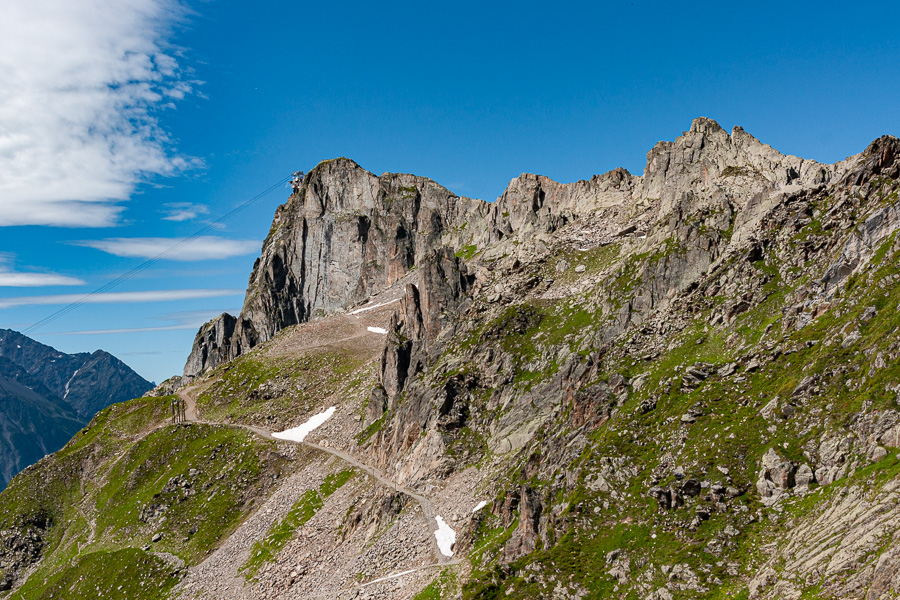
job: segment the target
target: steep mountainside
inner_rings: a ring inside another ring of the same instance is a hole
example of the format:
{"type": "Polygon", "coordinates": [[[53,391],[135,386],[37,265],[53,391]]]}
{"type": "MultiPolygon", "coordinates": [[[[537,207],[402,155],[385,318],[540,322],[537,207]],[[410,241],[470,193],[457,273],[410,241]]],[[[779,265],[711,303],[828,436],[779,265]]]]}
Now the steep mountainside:
{"type": "Polygon", "coordinates": [[[92,353],[65,354],[11,330],[0,330],[0,355],[7,358],[24,369],[53,393],[71,406],[86,422],[98,411],[113,403],[140,396],[154,386],[116,357],[102,350],[97,350],[92,353]]]}
{"type": "Polygon", "coordinates": [[[900,140],[882,136],[859,154],[831,166],[781,154],[742,131],[699,118],[676,141],[656,144],[640,177],[620,169],[569,185],[523,174],[492,204],[459,197],[427,179],[404,175],[372,175],[345,158],[324,162],[311,171],[277,215],[252,274],[241,315],[216,318],[199,331],[177,396],[185,402],[185,423],[167,421],[171,397],[145,398],[107,408],[62,450],[23,472],[0,497],[0,577],[16,598],[57,598],[67,590],[114,598],[557,598],[834,598],[885,599],[900,596],[900,140]],[[315,417],[319,426],[285,433],[315,417]]]}
{"type": "Polygon", "coordinates": [[[0,455],[0,485],[5,486],[16,473],[46,455],[59,449],[101,409],[113,403],[140,396],[153,386],[115,357],[99,349],[93,353],[65,354],[11,330],[0,330],[0,426],[2,451],[0,455]]]}
{"type": "Polygon", "coordinates": [[[17,472],[48,454],[62,447],[84,424],[74,410],[28,373],[4,357],[0,357],[0,458],[0,484],[5,486],[17,472]]]}

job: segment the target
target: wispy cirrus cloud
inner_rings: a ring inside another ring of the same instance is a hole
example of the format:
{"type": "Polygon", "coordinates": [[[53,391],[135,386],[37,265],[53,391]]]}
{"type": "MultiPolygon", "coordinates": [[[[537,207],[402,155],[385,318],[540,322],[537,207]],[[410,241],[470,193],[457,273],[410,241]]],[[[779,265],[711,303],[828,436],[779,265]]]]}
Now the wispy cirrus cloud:
{"type": "Polygon", "coordinates": [[[158,290],[127,292],[97,293],[88,295],[78,294],[68,294],[13,297],[0,298],[0,309],[34,305],[65,305],[75,303],[85,304],[124,303],[136,303],[185,300],[232,296],[240,296],[244,294],[244,290],[236,289],[184,289],[180,290],[158,290]]]}
{"type": "Polygon", "coordinates": [[[220,310],[199,310],[195,311],[184,311],[161,316],[154,320],[170,321],[174,324],[167,325],[93,330],[82,330],[47,333],[43,335],[92,335],[125,334],[168,331],[195,330],[208,321],[226,311],[220,310]]]}
{"type": "Polygon", "coordinates": [[[59,286],[73,286],[82,285],[86,282],[80,279],[72,277],[50,273],[21,272],[7,271],[0,269],[0,287],[36,287],[59,286]]]}
{"type": "Polygon", "coordinates": [[[83,280],[73,277],[47,272],[24,272],[15,270],[12,265],[15,256],[9,253],[0,253],[0,287],[35,287],[58,286],[73,286],[86,284],[83,280]]]}
{"type": "Polygon", "coordinates": [[[107,226],[115,225],[123,208],[118,202],[128,199],[138,182],[156,175],[173,175],[193,165],[195,161],[175,154],[169,135],[161,128],[157,113],[191,92],[195,82],[188,81],[166,43],[172,24],[187,13],[178,0],[3,0],[0,7],[0,225],[107,226]]]}
{"type": "Polygon", "coordinates": [[[163,208],[160,212],[165,214],[163,220],[173,221],[177,222],[193,220],[200,216],[209,214],[209,209],[206,205],[183,202],[169,203],[163,204],[163,208]]]}
{"type": "Polygon", "coordinates": [[[99,240],[87,240],[72,242],[73,244],[97,249],[116,256],[142,258],[156,258],[178,245],[177,251],[166,255],[165,259],[179,261],[190,261],[222,259],[257,253],[262,243],[255,240],[236,240],[212,236],[200,236],[195,238],[111,238],[99,240]]]}
{"type": "Polygon", "coordinates": [[[83,330],[77,331],[55,332],[47,333],[42,335],[95,335],[140,333],[166,331],[193,330],[197,329],[198,325],[173,325],[169,326],[144,327],[132,328],[107,329],[93,330],[83,330]]]}

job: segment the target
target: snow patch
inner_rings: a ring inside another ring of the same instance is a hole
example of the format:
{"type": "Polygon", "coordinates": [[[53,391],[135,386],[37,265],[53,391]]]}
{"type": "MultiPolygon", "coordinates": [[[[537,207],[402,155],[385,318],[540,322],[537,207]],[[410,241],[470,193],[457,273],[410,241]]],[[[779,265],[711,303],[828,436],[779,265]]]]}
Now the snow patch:
{"type": "Polygon", "coordinates": [[[73,380],[80,370],[80,368],[75,370],[75,371],[68,381],[66,382],[65,387],[65,392],[63,397],[64,401],[67,397],[69,392],[69,386],[72,380],[73,380]]]}
{"type": "Polygon", "coordinates": [[[472,514],[476,513],[482,509],[487,505],[487,501],[480,501],[475,507],[472,512],[474,513],[472,514]]]}
{"type": "Polygon", "coordinates": [[[272,434],[273,437],[290,441],[303,442],[306,436],[315,429],[319,427],[333,415],[337,407],[331,407],[323,412],[315,415],[306,422],[300,426],[272,434]]]}
{"type": "Polygon", "coordinates": [[[434,533],[439,549],[444,556],[451,557],[453,556],[453,549],[456,539],[456,532],[446,524],[442,517],[438,515],[435,518],[439,528],[434,533]]]}
{"type": "Polygon", "coordinates": [[[387,330],[383,328],[370,326],[366,329],[370,332],[380,334],[386,334],[387,330]]]}
{"type": "Polygon", "coordinates": [[[369,311],[378,308],[389,305],[396,302],[399,302],[399,299],[395,299],[387,302],[361,308],[350,312],[349,315],[356,315],[360,313],[369,311]]]}

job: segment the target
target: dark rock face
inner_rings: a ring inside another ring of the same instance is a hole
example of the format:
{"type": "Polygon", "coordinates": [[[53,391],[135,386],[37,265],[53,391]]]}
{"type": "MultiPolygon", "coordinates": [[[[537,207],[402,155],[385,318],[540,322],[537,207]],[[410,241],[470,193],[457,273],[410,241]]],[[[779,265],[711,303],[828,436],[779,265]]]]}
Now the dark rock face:
{"type": "Polygon", "coordinates": [[[16,575],[38,561],[45,544],[44,537],[52,524],[46,514],[38,513],[24,518],[16,528],[0,531],[0,555],[3,563],[0,572],[0,592],[10,590],[16,582],[16,575]]]}
{"type": "Polygon", "coordinates": [[[0,329],[0,484],[5,486],[16,473],[46,455],[59,449],[100,410],[111,404],[140,396],[153,386],[115,357],[104,351],[69,355],[39,343],[15,331],[0,329]]]}
{"type": "Polygon", "coordinates": [[[196,335],[192,351],[185,366],[185,373],[197,373],[206,368],[213,368],[219,364],[235,358],[240,352],[241,343],[233,337],[238,320],[230,314],[225,313],[203,325],[196,335]]]}
{"type": "Polygon", "coordinates": [[[408,284],[401,300],[399,310],[393,314],[388,330],[388,337],[383,351],[380,370],[382,387],[388,399],[396,399],[402,391],[407,378],[421,370],[425,363],[424,344],[425,337],[420,296],[418,288],[412,284],[408,284]]]}
{"type": "Polygon", "coordinates": [[[505,546],[503,552],[504,560],[510,562],[533,551],[539,538],[540,525],[543,508],[540,493],[528,487],[521,488],[520,500],[518,506],[520,511],[518,524],[510,539],[505,546]]]}
{"type": "Polygon", "coordinates": [[[408,378],[420,372],[427,362],[429,352],[438,353],[432,346],[442,346],[438,338],[450,327],[472,282],[464,262],[457,258],[449,248],[444,247],[424,258],[420,267],[419,287],[409,283],[401,300],[399,310],[393,315],[382,356],[381,369],[381,383],[392,403],[400,395],[408,378]]]}
{"type": "MultiPolygon", "coordinates": [[[[384,397],[384,412],[394,408],[408,381],[424,370],[431,357],[438,355],[453,333],[453,321],[466,302],[467,292],[473,281],[464,262],[457,258],[449,248],[443,247],[425,257],[419,265],[419,285],[408,284],[397,311],[393,314],[382,354],[380,374],[381,387],[373,391],[372,397],[384,397]]],[[[467,413],[465,381],[452,380],[440,389],[414,394],[400,406],[388,425],[378,433],[376,446],[381,454],[375,458],[382,464],[397,453],[402,453],[418,440],[422,430],[433,422],[445,430],[463,427],[467,413]]],[[[438,463],[444,449],[439,436],[434,436],[422,448],[421,463],[438,463]]]]}
{"type": "Polygon", "coordinates": [[[60,448],[83,426],[85,421],[68,405],[34,377],[5,357],[0,357],[0,482],[5,487],[15,474],[44,456],[60,448]]]}

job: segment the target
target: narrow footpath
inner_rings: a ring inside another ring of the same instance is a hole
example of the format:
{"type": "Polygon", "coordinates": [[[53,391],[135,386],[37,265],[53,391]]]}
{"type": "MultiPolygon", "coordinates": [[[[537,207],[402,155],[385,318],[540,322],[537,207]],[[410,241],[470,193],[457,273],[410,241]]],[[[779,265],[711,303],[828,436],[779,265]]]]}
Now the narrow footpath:
{"type": "Polygon", "coordinates": [[[346,591],[369,586],[375,583],[401,577],[408,574],[428,569],[459,564],[459,559],[445,556],[439,549],[435,533],[438,529],[437,514],[431,501],[425,496],[393,480],[385,473],[377,468],[362,462],[351,454],[337,449],[318,445],[312,442],[288,440],[273,437],[273,432],[257,427],[241,424],[216,422],[200,419],[197,407],[195,392],[199,386],[188,386],[177,391],[177,395],[185,402],[185,421],[211,425],[222,425],[241,428],[250,431],[264,439],[301,445],[326,453],[366,473],[381,484],[407,496],[417,503],[421,508],[424,519],[424,524],[428,529],[435,562],[396,574],[390,575],[350,588],[346,591]]]}

